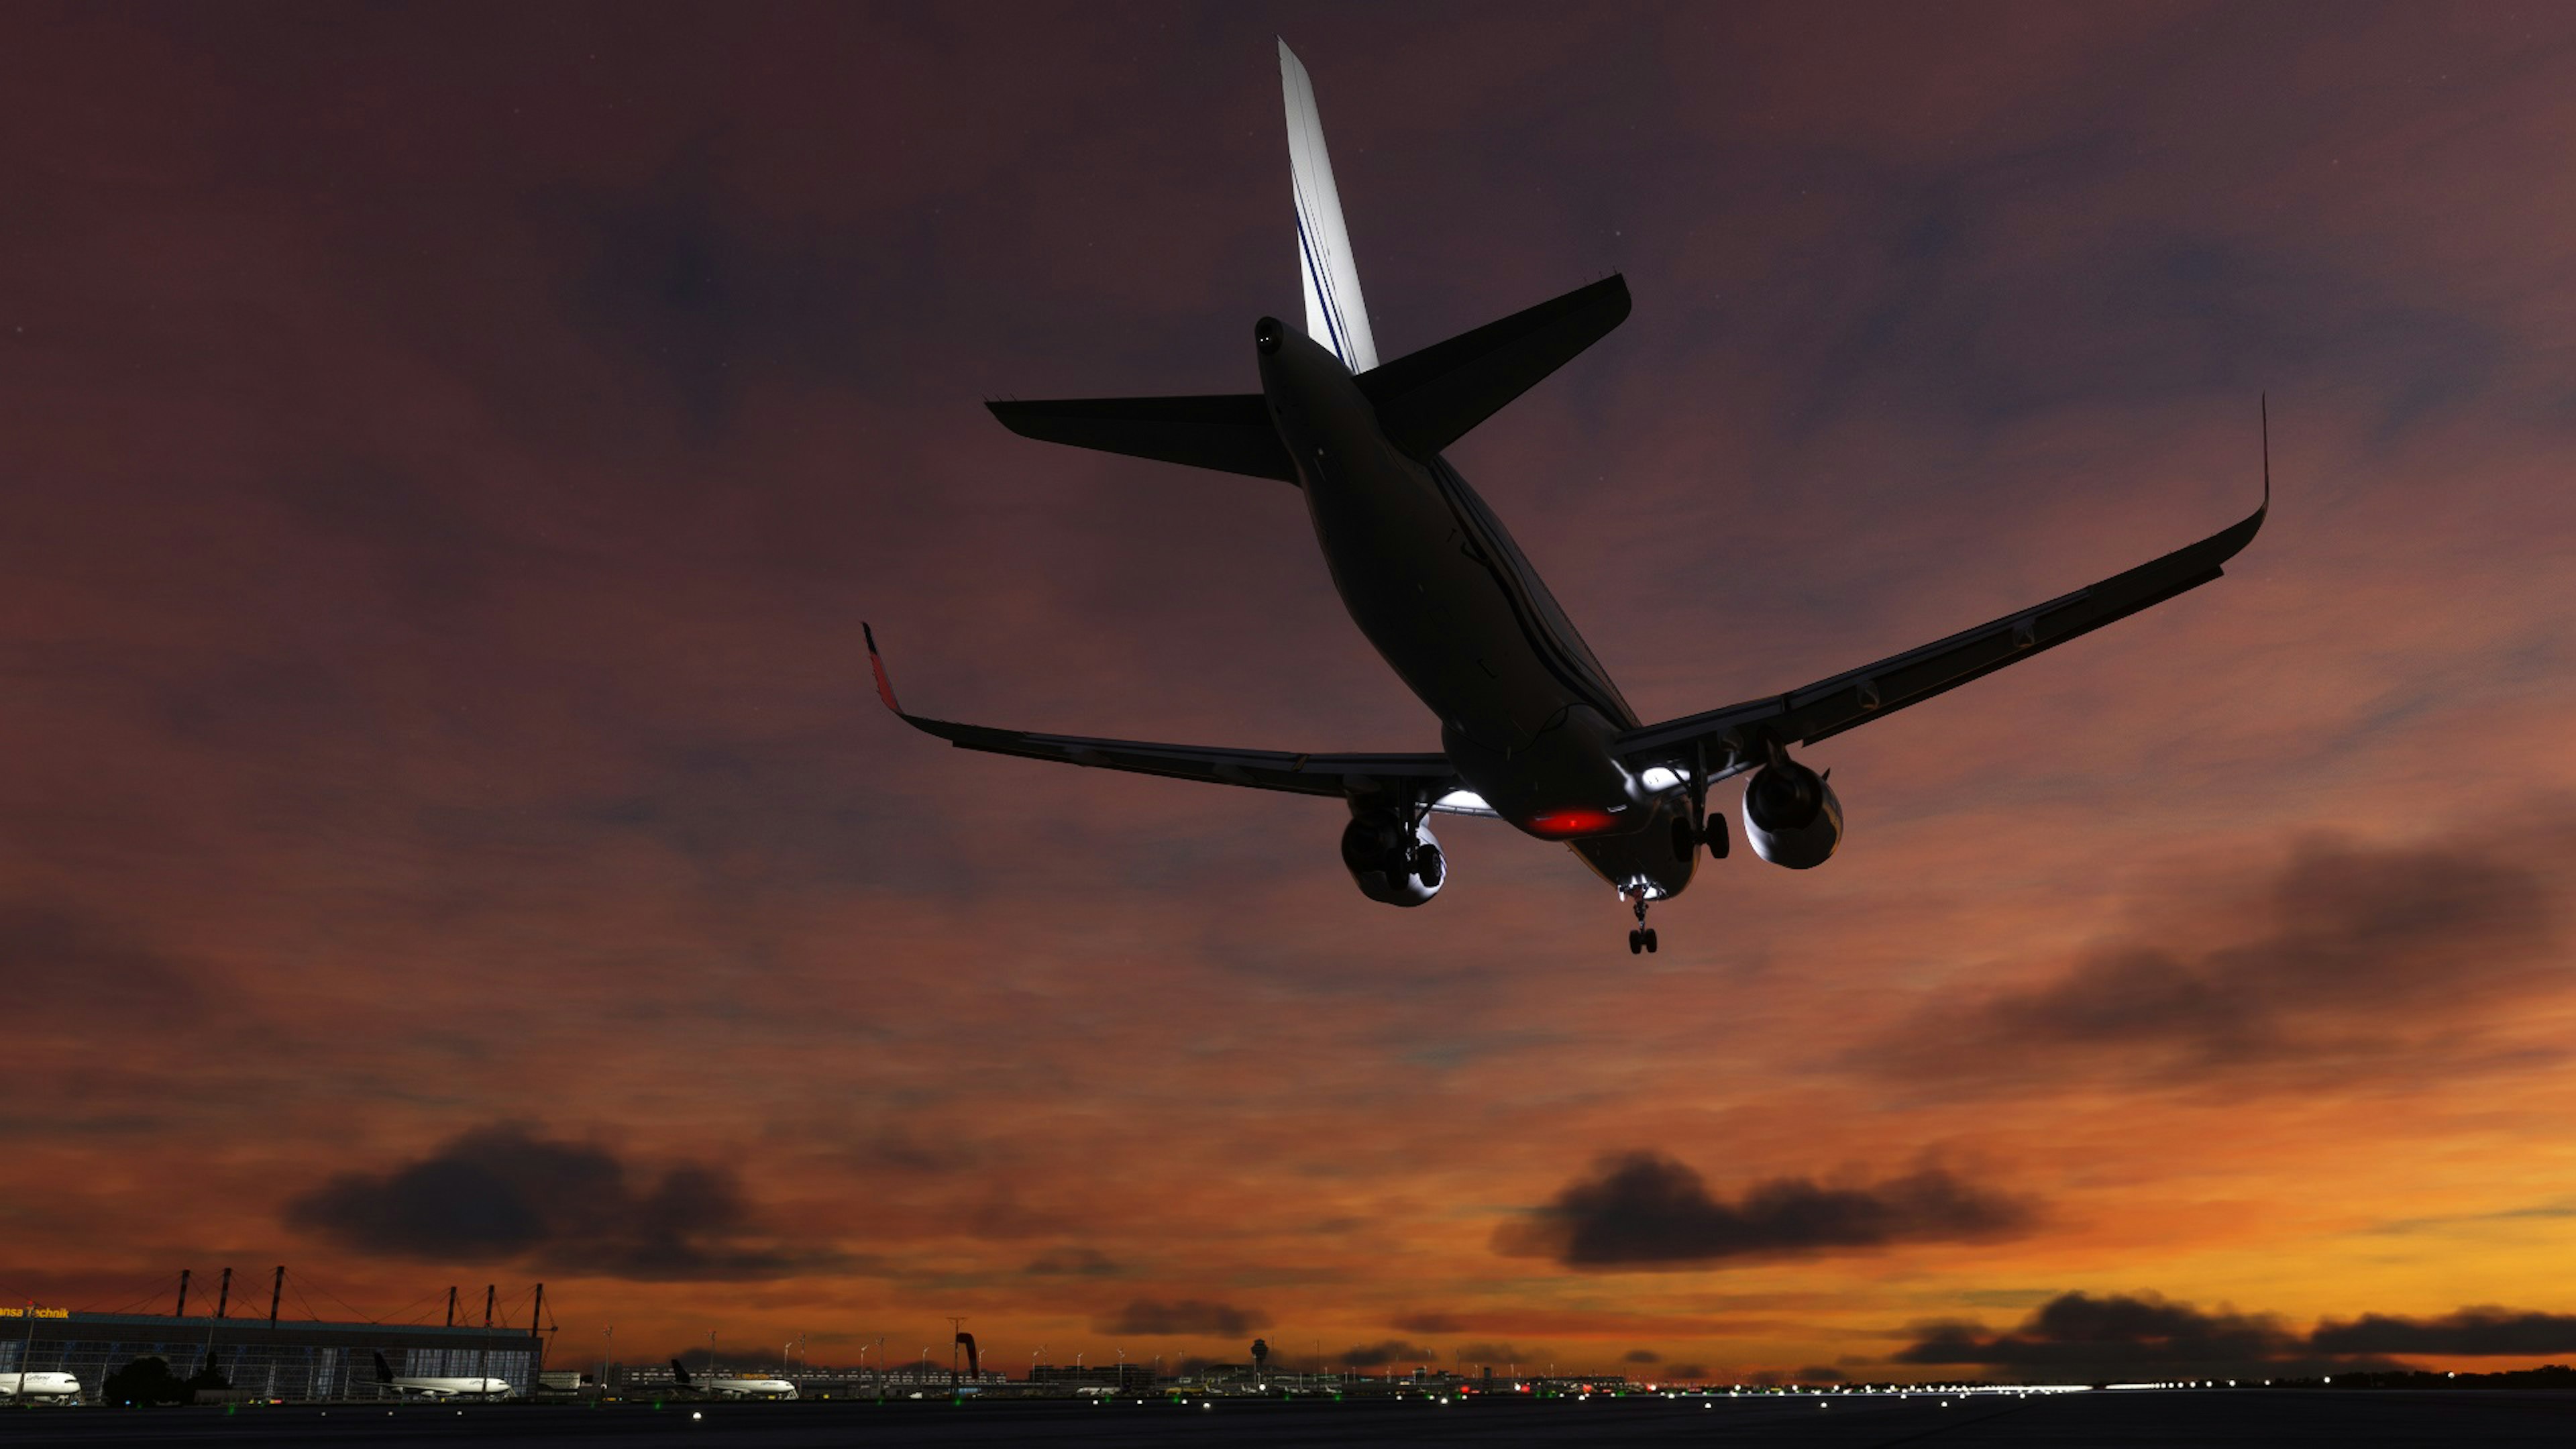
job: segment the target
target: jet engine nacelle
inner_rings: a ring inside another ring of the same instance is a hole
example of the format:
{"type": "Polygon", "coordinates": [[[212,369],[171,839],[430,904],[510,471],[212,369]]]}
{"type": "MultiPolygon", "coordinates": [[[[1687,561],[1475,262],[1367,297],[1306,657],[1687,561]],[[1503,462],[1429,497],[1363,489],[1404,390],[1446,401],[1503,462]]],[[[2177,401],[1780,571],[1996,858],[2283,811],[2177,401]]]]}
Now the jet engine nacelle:
{"type": "Polygon", "coordinates": [[[1744,798],[1745,833],[1755,852],[1766,862],[1792,869],[1809,869],[1821,864],[1835,852],[1843,833],[1843,817],[1837,798],[1825,778],[1803,765],[1785,759],[1757,770],[1748,780],[1744,798]]]}
{"type": "Polygon", "coordinates": [[[1342,835],[1341,852],[1345,864],[1362,893],[1374,901],[1404,907],[1420,906],[1436,896],[1445,878],[1445,860],[1427,824],[1408,827],[1402,815],[1385,811],[1367,811],[1355,814],[1342,835]]]}

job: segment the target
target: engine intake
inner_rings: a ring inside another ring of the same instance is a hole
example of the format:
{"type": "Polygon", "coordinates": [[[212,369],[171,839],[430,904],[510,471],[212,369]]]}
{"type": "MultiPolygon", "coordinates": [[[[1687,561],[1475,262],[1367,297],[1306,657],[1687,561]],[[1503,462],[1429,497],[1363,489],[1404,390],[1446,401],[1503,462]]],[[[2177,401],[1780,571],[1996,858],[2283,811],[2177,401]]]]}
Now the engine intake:
{"type": "Polygon", "coordinates": [[[1341,847],[1342,859],[1362,893],[1372,900],[1402,907],[1420,906],[1435,897],[1445,879],[1445,860],[1427,824],[1408,827],[1402,815],[1390,811],[1372,810],[1355,814],[1343,833],[1341,847]]]}
{"type": "Polygon", "coordinates": [[[1792,869],[1810,869],[1825,862],[1835,851],[1843,834],[1843,817],[1839,802],[1826,779],[1811,769],[1785,758],[1758,770],[1748,779],[1744,799],[1745,833],[1756,854],[1769,863],[1792,869]]]}

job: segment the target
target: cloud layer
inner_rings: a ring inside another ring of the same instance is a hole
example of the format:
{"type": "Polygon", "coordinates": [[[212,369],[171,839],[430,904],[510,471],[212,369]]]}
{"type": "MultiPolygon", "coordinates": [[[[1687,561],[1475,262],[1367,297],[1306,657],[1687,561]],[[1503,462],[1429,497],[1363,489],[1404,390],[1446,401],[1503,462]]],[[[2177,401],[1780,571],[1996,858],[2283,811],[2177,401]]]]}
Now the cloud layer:
{"type": "Polygon", "coordinates": [[[2205,1309],[2152,1294],[2094,1296],[2079,1292],[2052,1298],[2013,1330],[1997,1333],[1967,1322],[1921,1324],[1893,1361],[1905,1365],[1968,1366],[2083,1380],[2103,1378],[2293,1376],[2395,1366],[2390,1356],[2531,1357],[2576,1352],[2576,1315],[2474,1306],[2423,1319],[2370,1313],[2349,1321],[2328,1320],[2301,1334],[2277,1315],[2205,1309]]]}
{"type": "Polygon", "coordinates": [[[554,1270],[648,1281],[772,1279],[845,1267],[847,1259],[836,1252],[745,1245],[760,1240],[737,1179],[726,1169],[682,1161],[655,1176],[634,1171],[605,1147],[540,1138],[527,1124],[502,1123],[467,1131],[417,1160],[380,1173],[344,1173],[290,1200],[283,1215],[287,1225],[350,1250],[454,1264],[524,1261],[554,1270]]]}
{"type": "Polygon", "coordinates": [[[2216,942],[2200,948],[2139,937],[2106,944],[2039,984],[1933,1003],[1868,1048],[1863,1059],[1891,1072],[1955,1085],[2115,1075],[2146,1081],[2259,1081],[2267,1071],[2399,1057],[2461,1059],[2473,1050],[2462,1031],[2508,1001],[2564,987],[2563,895],[2576,880],[2566,816],[2526,814],[2519,819],[2423,845],[2374,845],[2328,840],[2304,841],[2262,890],[2230,899],[2178,899],[2135,912],[2216,942]]]}
{"type": "Polygon", "coordinates": [[[1649,1150],[1602,1159],[1591,1174],[1566,1185],[1550,1206],[1497,1232],[1496,1249],[1510,1255],[1551,1257],[1568,1267],[1591,1270],[1685,1269],[1729,1261],[1884,1248],[1898,1243],[1995,1240],[2028,1230],[2037,1215],[2029,1202],[1962,1181],[1943,1168],[1930,1167],[1879,1182],[1828,1186],[1806,1178],[1778,1178],[1754,1184],[1733,1202],[1714,1198],[1696,1169],[1649,1150]]]}

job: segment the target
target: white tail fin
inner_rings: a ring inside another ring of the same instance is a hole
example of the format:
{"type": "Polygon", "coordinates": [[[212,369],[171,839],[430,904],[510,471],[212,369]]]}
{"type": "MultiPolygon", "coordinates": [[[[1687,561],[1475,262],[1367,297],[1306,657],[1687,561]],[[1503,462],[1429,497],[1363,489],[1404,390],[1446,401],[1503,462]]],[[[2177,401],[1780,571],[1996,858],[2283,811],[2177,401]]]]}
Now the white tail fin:
{"type": "Polygon", "coordinates": [[[1334,351],[1354,375],[1376,368],[1378,361],[1310,80],[1304,67],[1282,39],[1279,44],[1308,335],[1334,351]]]}

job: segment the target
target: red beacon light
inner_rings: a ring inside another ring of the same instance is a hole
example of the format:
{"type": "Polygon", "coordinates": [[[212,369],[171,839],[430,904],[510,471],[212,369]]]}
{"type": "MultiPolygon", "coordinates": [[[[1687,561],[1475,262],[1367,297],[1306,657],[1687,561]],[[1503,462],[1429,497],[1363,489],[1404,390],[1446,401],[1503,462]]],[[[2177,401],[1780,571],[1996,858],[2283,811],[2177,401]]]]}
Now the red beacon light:
{"type": "Polygon", "coordinates": [[[1615,819],[1609,812],[1595,808],[1575,807],[1548,812],[1531,818],[1528,826],[1533,832],[1546,838],[1561,839],[1604,833],[1612,827],[1615,819]]]}

